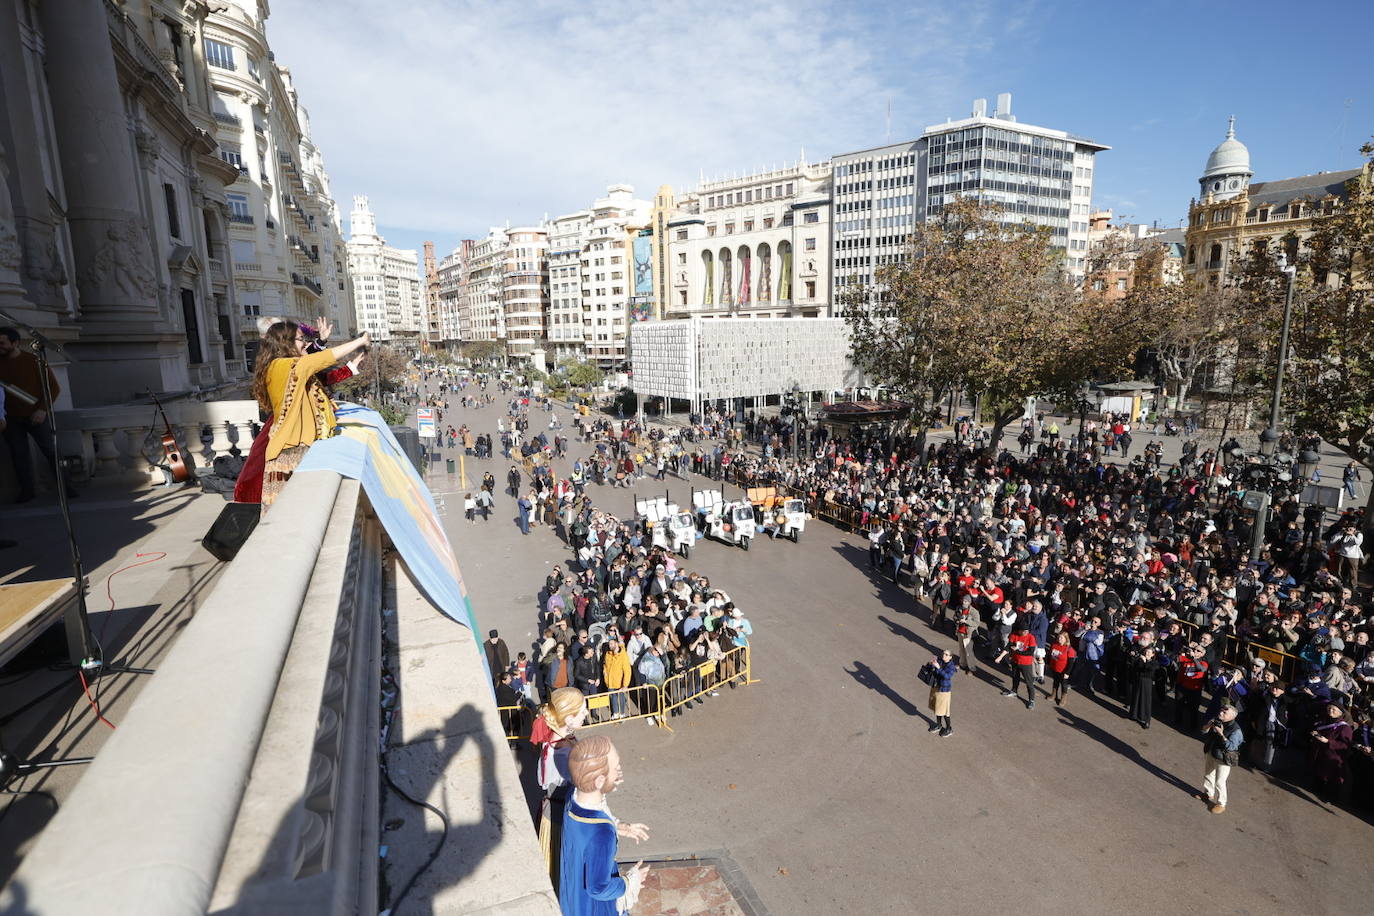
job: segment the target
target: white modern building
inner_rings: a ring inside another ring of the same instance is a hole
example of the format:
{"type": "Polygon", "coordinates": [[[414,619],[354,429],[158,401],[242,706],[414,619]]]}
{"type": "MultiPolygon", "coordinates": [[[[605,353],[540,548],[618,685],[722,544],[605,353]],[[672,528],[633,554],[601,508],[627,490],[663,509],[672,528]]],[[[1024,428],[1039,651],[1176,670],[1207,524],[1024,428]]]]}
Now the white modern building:
{"type": "Polygon", "coordinates": [[[850,361],[847,322],[836,318],[786,318],[721,320],[695,317],[679,320],[635,323],[630,330],[633,359],[632,387],[641,400],[649,396],[667,399],[669,405],[699,411],[704,403],[722,401],[753,406],[795,390],[827,396],[854,383],[850,361]]]}
{"type": "Polygon", "coordinates": [[[581,285],[580,295],[583,318],[583,337],[586,356],[604,369],[618,369],[626,363],[628,355],[628,330],[631,324],[630,303],[635,294],[634,257],[634,239],[641,230],[648,227],[651,202],[634,198],[632,185],[609,185],[606,197],[594,201],[583,236],[579,265],[581,285]]]}
{"type": "Polygon", "coordinates": [[[1081,278],[1088,249],[1096,154],[1111,147],[1063,131],[1019,123],[1011,112],[1011,94],[1002,93],[990,115],[984,99],[975,100],[970,117],[927,128],[919,139],[834,156],[834,241],[830,260],[837,295],[849,288],[873,285],[876,267],[899,260],[917,222],[937,217],[943,206],[961,195],[978,197],[1002,205],[1008,222],[1026,222],[1051,228],[1053,245],[1064,250],[1067,271],[1081,278]]]}
{"type": "Polygon", "coordinates": [[[561,359],[584,359],[586,354],[582,302],[581,262],[583,242],[591,222],[591,211],[581,210],[551,220],[549,224],[548,247],[550,302],[546,332],[546,347],[553,362],[561,359]]]}
{"type": "Polygon", "coordinates": [[[785,168],[700,184],[695,193],[684,197],[667,226],[668,301],[663,309],[665,317],[721,317],[766,318],[827,316],[832,312],[828,265],[831,239],[831,163],[808,164],[803,161],[785,168]]]}
{"type": "Polygon", "coordinates": [[[506,335],[502,293],[505,253],[508,242],[505,228],[493,227],[485,238],[473,242],[467,259],[466,278],[466,316],[463,341],[505,340],[506,335]]]}
{"type": "Polygon", "coordinates": [[[417,344],[424,324],[424,299],[417,251],[392,248],[377,232],[375,219],[366,196],[355,196],[350,217],[350,236],[347,242],[348,266],[353,280],[359,332],[369,332],[377,340],[417,344]]]}

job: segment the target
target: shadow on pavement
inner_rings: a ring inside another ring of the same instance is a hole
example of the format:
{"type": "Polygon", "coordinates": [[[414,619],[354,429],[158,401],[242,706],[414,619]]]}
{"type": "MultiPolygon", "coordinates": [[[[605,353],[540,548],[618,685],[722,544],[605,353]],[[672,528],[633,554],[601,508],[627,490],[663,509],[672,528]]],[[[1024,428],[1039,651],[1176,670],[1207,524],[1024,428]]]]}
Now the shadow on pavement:
{"type": "Polygon", "coordinates": [[[1077,730],[1093,740],[1098,742],[1124,759],[1132,761],[1146,771],[1183,792],[1192,795],[1199,791],[1201,775],[1201,762],[1199,761],[1199,782],[1194,785],[1163,769],[1141,755],[1135,747],[1079,715],[1061,707],[1057,709],[1061,722],[1077,730]]]}
{"type": "Polygon", "coordinates": [[[853,663],[854,669],[844,669],[857,683],[886,697],[901,710],[909,716],[920,717],[929,724],[934,721],[928,717],[915,705],[893,689],[875,672],[865,664],[857,660],[853,663]]]}

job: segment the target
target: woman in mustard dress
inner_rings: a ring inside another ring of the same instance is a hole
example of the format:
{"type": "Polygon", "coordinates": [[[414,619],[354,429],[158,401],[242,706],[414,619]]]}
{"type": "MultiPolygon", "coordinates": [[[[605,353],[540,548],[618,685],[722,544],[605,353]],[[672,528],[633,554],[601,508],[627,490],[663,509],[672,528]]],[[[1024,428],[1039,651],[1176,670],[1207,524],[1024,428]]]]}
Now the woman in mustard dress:
{"type": "Polygon", "coordinates": [[[281,321],[272,325],[265,334],[256,360],[253,394],[262,409],[272,415],[273,421],[266,451],[266,462],[262,488],[262,504],[264,512],[275,500],[312,443],[332,435],[336,422],[334,406],[317,374],[348,358],[371,343],[369,334],[336,347],[312,353],[305,352],[309,339],[295,322],[281,321]]]}

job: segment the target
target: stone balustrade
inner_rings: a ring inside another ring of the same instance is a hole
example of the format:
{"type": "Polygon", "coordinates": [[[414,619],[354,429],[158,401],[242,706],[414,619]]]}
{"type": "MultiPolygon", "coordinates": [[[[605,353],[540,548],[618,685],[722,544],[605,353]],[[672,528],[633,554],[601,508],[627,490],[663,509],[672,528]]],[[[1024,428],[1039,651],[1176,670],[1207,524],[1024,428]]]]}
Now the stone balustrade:
{"type": "Polygon", "coordinates": [[[0,894],[0,913],[189,916],[193,914],[324,916],[378,912],[381,867],[394,863],[386,890],[389,898],[427,862],[439,824],[408,808],[382,812],[382,748],[393,778],[446,813],[450,838],[406,912],[501,913],[557,916],[558,908],[486,673],[478,636],[439,612],[411,577],[359,483],[326,470],[296,475],[214,587],[0,894]],[[383,817],[412,823],[408,841],[383,831],[383,817]]]}
{"type": "MultiPolygon", "coordinates": [[[[162,419],[152,402],[58,411],[59,445],[62,458],[77,458],[84,474],[94,481],[162,484],[166,479],[161,467],[163,452],[161,442],[166,430],[162,419]]],[[[175,400],[164,405],[176,441],[195,468],[208,468],[216,457],[233,454],[245,456],[258,429],[259,409],[252,400],[199,401],[175,400]]]]}

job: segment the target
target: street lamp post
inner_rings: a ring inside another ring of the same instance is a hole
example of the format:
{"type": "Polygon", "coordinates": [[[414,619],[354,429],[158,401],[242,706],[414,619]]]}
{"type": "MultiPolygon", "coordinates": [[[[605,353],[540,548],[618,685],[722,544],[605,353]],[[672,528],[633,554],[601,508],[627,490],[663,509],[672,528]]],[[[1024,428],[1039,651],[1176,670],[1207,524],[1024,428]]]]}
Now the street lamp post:
{"type": "MultiPolygon", "coordinates": [[[[1282,391],[1288,349],[1296,272],[1296,265],[1288,263],[1286,255],[1280,253],[1277,259],[1279,270],[1287,276],[1287,282],[1268,426],[1260,435],[1259,451],[1260,461],[1247,468],[1255,489],[1247,494],[1248,507],[1255,510],[1250,549],[1250,562],[1257,562],[1262,551],[1273,489],[1278,483],[1291,481],[1292,455],[1284,455],[1275,460],[1275,452],[1280,436],[1278,430],[1280,422],[1282,391]]],[[[1299,466],[1304,479],[1309,479],[1320,458],[1310,449],[1304,451],[1299,458],[1299,466]]]]}
{"type": "Polygon", "coordinates": [[[1287,282],[1274,386],[1272,394],[1269,422],[1270,429],[1277,430],[1279,426],[1282,390],[1289,341],[1296,272],[1296,264],[1288,264],[1286,255],[1280,254],[1278,258],[1278,264],[1280,271],[1287,275],[1287,282]]]}

